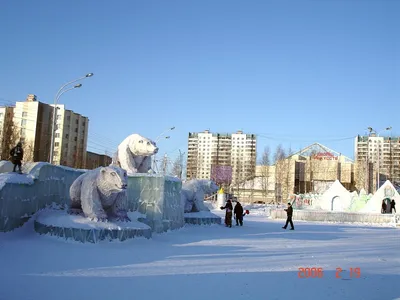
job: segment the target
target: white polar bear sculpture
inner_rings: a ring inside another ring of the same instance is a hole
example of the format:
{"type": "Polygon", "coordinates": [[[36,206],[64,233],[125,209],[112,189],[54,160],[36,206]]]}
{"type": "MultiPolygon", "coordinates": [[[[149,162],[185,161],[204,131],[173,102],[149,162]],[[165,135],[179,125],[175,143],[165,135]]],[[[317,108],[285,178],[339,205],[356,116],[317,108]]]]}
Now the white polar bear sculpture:
{"type": "Polygon", "coordinates": [[[88,218],[95,221],[105,221],[109,218],[119,221],[131,221],[127,215],[126,202],[127,174],[124,169],[114,166],[100,167],[96,169],[88,171],[78,177],[73,183],[70,188],[70,195],[71,201],[69,213],[75,214],[83,213],[88,218]]]}
{"type": "Polygon", "coordinates": [[[210,211],[204,204],[204,197],[205,193],[210,194],[217,192],[219,188],[214,181],[202,179],[202,180],[194,179],[185,182],[182,184],[181,197],[182,202],[184,206],[184,212],[186,213],[204,211],[210,211]]]}
{"type": "Polygon", "coordinates": [[[123,141],[118,147],[118,149],[114,156],[112,164],[118,166],[127,171],[128,175],[136,173],[155,173],[151,168],[151,156],[158,152],[158,148],[155,143],[151,140],[144,137],[138,134],[132,134],[123,140],[123,141]]]}

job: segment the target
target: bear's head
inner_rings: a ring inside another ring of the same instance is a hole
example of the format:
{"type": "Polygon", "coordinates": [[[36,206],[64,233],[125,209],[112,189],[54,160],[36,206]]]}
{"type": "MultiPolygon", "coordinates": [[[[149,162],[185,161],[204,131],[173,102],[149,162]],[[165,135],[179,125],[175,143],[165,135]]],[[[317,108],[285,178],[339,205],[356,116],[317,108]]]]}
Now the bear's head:
{"type": "Polygon", "coordinates": [[[155,142],[138,134],[134,134],[130,136],[129,147],[130,150],[133,155],[144,156],[150,156],[157,153],[158,151],[158,147],[157,147],[155,142]]]}
{"type": "Polygon", "coordinates": [[[218,185],[213,181],[211,180],[200,180],[200,183],[202,187],[203,192],[207,194],[211,194],[217,192],[219,189],[218,185]]]}
{"type": "Polygon", "coordinates": [[[104,191],[115,193],[120,193],[118,192],[126,191],[127,187],[127,174],[125,170],[116,166],[109,166],[105,167],[101,167],[99,173],[100,173],[97,179],[97,183],[99,188],[104,191]]]}

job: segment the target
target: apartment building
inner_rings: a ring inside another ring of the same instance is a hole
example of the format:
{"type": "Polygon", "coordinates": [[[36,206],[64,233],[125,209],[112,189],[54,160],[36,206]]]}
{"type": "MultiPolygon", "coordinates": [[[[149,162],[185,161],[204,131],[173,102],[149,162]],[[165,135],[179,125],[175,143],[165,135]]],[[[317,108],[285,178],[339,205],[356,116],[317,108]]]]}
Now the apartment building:
{"type": "Polygon", "coordinates": [[[188,142],[187,171],[187,178],[208,179],[214,178],[218,172],[226,172],[226,184],[243,181],[255,175],[256,155],[256,136],[253,134],[246,134],[241,131],[231,134],[212,133],[208,129],[203,132],[195,133],[189,133],[188,142]]]}
{"type": "Polygon", "coordinates": [[[355,139],[355,158],[357,166],[357,178],[361,185],[369,192],[375,192],[378,186],[378,177],[380,181],[389,180],[400,185],[400,137],[383,137],[372,133],[367,136],[362,136],[358,135],[355,139]]]}
{"type": "MultiPolygon", "coordinates": [[[[53,163],[61,165],[68,166],[75,168],[83,168],[86,166],[87,152],[87,146],[88,128],[89,122],[88,118],[81,115],[70,110],[65,109],[65,105],[57,105],[56,125],[53,156],[53,163]]],[[[51,106],[53,110],[54,105],[51,106]]]]}
{"type": "Polygon", "coordinates": [[[85,168],[88,169],[94,169],[103,166],[108,166],[111,164],[112,160],[113,159],[109,156],[105,154],[100,154],[92,152],[87,151],[86,166],[85,168]]]}
{"type": "MultiPolygon", "coordinates": [[[[52,124],[54,106],[38,101],[36,95],[30,94],[25,101],[16,102],[13,117],[13,122],[14,140],[23,142],[24,150],[24,161],[49,161],[50,155],[52,124]]],[[[85,168],[86,158],[86,151],[88,131],[88,118],[69,110],[65,109],[64,105],[57,105],[56,124],[54,150],[53,163],[78,168],[85,168]]]]}
{"type": "Polygon", "coordinates": [[[17,102],[14,109],[13,122],[14,140],[23,142],[24,152],[24,161],[48,161],[51,141],[51,130],[52,108],[47,104],[37,101],[37,97],[31,93],[25,101],[17,102]]]}
{"type": "Polygon", "coordinates": [[[9,153],[11,149],[14,145],[13,136],[13,121],[14,107],[8,106],[0,107],[0,160],[9,160],[9,153]]]}

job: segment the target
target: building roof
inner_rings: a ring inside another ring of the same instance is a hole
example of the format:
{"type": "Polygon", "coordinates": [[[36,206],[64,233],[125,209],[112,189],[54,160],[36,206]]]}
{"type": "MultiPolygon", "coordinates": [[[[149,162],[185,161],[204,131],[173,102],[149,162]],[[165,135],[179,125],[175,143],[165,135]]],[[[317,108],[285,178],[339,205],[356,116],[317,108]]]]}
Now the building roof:
{"type": "Polygon", "coordinates": [[[353,163],[354,161],[338,152],[335,151],[317,142],[310,145],[295,153],[288,156],[287,158],[289,158],[293,156],[300,155],[298,156],[309,157],[315,155],[322,154],[330,156],[340,156],[347,162],[353,163]]]}

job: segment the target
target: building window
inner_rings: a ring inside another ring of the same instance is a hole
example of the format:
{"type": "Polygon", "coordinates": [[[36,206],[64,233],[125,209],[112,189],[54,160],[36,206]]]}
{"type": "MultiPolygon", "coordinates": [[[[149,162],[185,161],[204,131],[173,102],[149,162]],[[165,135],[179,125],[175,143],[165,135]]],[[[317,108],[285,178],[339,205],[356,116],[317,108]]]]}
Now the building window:
{"type": "Polygon", "coordinates": [[[69,122],[71,117],[69,115],[68,117],[67,115],[67,119],[69,122]]]}
{"type": "Polygon", "coordinates": [[[56,155],[57,157],[59,153],[57,152],[59,151],[54,151],[53,154],[54,158],[56,155]]]}
{"type": "Polygon", "coordinates": [[[25,119],[24,118],[21,122],[21,126],[26,126],[27,120],[25,119]]]}
{"type": "Polygon", "coordinates": [[[74,141],[77,141],[77,137],[76,138],[75,136],[74,141]]]}
{"type": "Polygon", "coordinates": [[[79,120],[77,118],[76,120],[76,124],[79,124],[79,120]]]}
{"type": "Polygon", "coordinates": [[[68,139],[69,138],[69,134],[67,134],[64,136],[68,139]]]}
{"type": "Polygon", "coordinates": [[[25,112],[22,112],[22,117],[27,117],[27,114],[29,113],[25,112]]]}
{"type": "Polygon", "coordinates": [[[26,132],[25,128],[21,128],[20,133],[21,136],[23,136],[27,133],[26,132]]]}
{"type": "Polygon", "coordinates": [[[61,137],[60,136],[60,133],[56,133],[55,136],[57,138],[61,137]]]}
{"type": "Polygon", "coordinates": [[[18,140],[23,144],[25,142],[25,138],[23,137],[22,137],[18,140]]]}
{"type": "Polygon", "coordinates": [[[55,144],[55,147],[59,147],[59,142],[55,142],[54,146],[55,144]]]}
{"type": "Polygon", "coordinates": [[[56,119],[59,120],[61,119],[61,115],[57,115],[56,119]]]}
{"type": "Polygon", "coordinates": [[[76,128],[75,130],[76,134],[78,132],[78,128],[76,128]]]}

